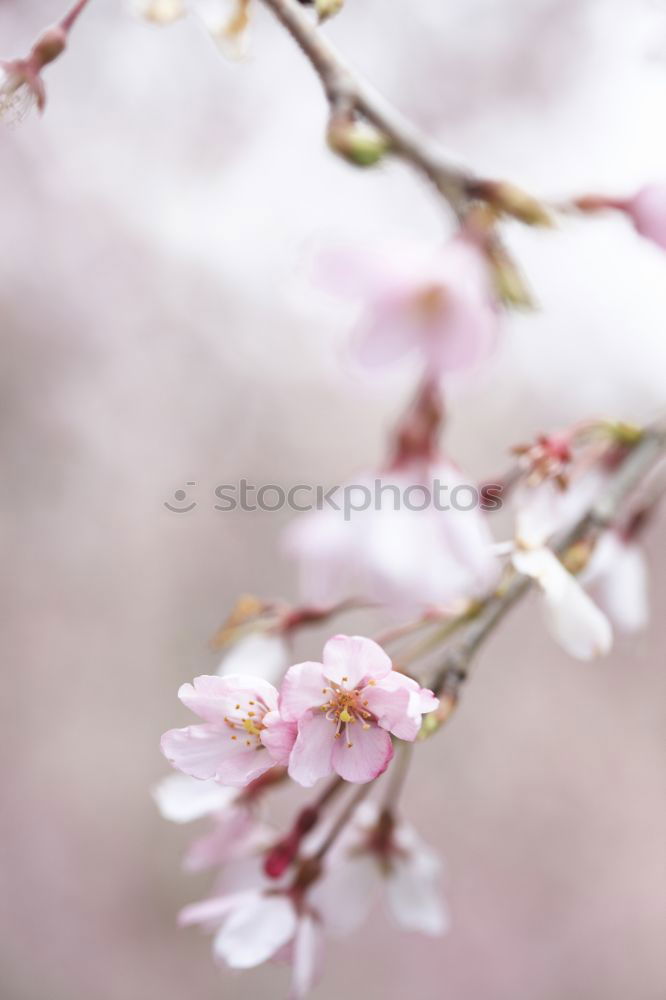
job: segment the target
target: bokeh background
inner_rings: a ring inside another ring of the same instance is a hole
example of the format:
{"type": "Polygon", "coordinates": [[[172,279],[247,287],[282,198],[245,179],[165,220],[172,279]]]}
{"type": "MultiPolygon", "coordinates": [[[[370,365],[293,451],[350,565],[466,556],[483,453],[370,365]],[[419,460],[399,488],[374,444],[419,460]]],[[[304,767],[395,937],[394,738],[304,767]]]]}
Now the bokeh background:
{"type": "MultiPolygon", "coordinates": [[[[308,288],[306,260],[316,242],[410,235],[436,240],[446,220],[424,184],[400,163],[364,174],[334,160],[322,146],[325,106],[308,66],[265,11],[257,9],[251,57],[239,66],[224,62],[193,18],[161,30],[136,21],[116,0],[93,0],[62,59],[48,71],[49,111],[0,134],[1,507],[3,692],[0,729],[3,765],[0,959],[2,1000],[204,1000],[284,996],[287,972],[274,966],[238,977],[214,968],[206,936],[175,928],[176,910],[205,893],[207,881],[178,870],[188,832],[159,820],[148,789],[166,770],[157,745],[161,731],[186,719],[174,698],[179,683],[217,665],[206,643],[240,591],[295,597],[294,573],[277,549],[286,514],[224,514],[213,509],[213,486],[244,476],[255,482],[332,484],[377,461],[391,420],[409,393],[413,371],[369,382],[352,369],[346,351],[350,312],[308,288]],[[162,505],[183,487],[198,506],[188,515],[170,514],[162,505]]],[[[442,942],[398,935],[380,915],[361,937],[331,948],[318,1000],[342,996],[466,1000],[662,1000],[666,986],[664,730],[664,528],[654,525],[647,538],[652,575],[652,626],[636,640],[620,639],[607,661],[586,665],[571,661],[550,642],[529,601],[487,646],[454,723],[421,750],[405,804],[424,835],[445,854],[453,930],[442,942]]],[[[666,4],[639,0],[435,0],[350,0],[329,34],[400,107],[468,163],[555,197],[591,189],[627,193],[643,181],[666,177],[666,4]]],[[[511,232],[543,310],[535,316],[508,319],[496,362],[452,403],[449,448],[471,474],[484,477],[503,471],[509,444],[590,413],[649,420],[663,405],[666,367],[666,258],[617,219],[566,222],[557,233],[511,232]]],[[[62,6],[55,0],[1,0],[1,54],[20,55],[62,6]]],[[[311,633],[302,652],[316,655],[320,637],[311,633]]]]}

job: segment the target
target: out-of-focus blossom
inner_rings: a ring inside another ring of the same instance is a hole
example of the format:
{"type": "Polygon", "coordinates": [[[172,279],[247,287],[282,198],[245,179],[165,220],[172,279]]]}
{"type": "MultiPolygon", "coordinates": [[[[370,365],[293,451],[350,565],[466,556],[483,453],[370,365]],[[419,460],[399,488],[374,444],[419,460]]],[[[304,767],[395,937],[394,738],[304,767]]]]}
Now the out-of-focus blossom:
{"type": "Polygon", "coordinates": [[[607,653],[612,645],[612,629],[607,618],[586,592],[579,579],[569,572],[547,545],[553,535],[570,529],[583,515],[597,495],[605,477],[603,471],[595,467],[576,477],[564,489],[551,479],[532,487],[525,487],[516,491],[516,546],[512,557],[515,568],[520,572],[531,577],[540,587],[543,598],[542,605],[547,626],[558,643],[572,656],[584,660],[607,653]]]}
{"type": "Polygon", "coordinates": [[[486,258],[473,242],[459,236],[440,248],[407,243],[391,245],[361,253],[356,249],[329,251],[319,261],[323,282],[336,293],[359,300],[363,310],[356,336],[356,352],[361,363],[372,368],[395,362],[411,352],[419,352],[430,374],[435,377],[473,367],[489,356],[496,342],[499,316],[493,299],[486,258]]]}
{"type": "Polygon", "coordinates": [[[661,249],[666,249],[666,184],[652,184],[644,187],[627,202],[624,207],[639,234],[657,244],[661,249]]]}
{"type": "Polygon", "coordinates": [[[438,856],[419,836],[413,827],[403,822],[395,823],[389,815],[381,814],[375,804],[364,803],[356,812],[353,820],[332,855],[325,876],[313,889],[312,898],[320,913],[327,929],[333,933],[344,934],[356,931],[367,919],[378,898],[385,890],[391,913],[398,925],[404,929],[431,935],[441,935],[448,929],[449,919],[440,891],[441,862],[438,856]]]}
{"type": "Polygon", "coordinates": [[[223,784],[239,787],[247,785],[276,764],[286,764],[295,738],[295,726],[282,720],[277,711],[278,693],[272,685],[260,678],[237,676],[221,677],[204,675],[195,679],[193,684],[184,684],[177,693],[181,701],[204,720],[203,724],[169,731],[162,736],[162,751],[171,763],[186,774],[199,779],[214,778],[223,784]]]}
{"type": "Polygon", "coordinates": [[[545,546],[531,549],[517,549],[513,555],[513,563],[517,570],[535,580],[542,591],[544,618],[551,633],[564,650],[577,659],[588,660],[607,653],[612,646],[612,631],[609,621],[583,588],[581,584],[562,564],[555,554],[545,546]]]}
{"type": "Polygon", "coordinates": [[[498,577],[498,564],[486,518],[472,494],[473,487],[452,464],[440,459],[431,463],[413,462],[393,471],[360,476],[354,484],[338,490],[332,498],[341,510],[327,508],[305,514],[289,525],[285,534],[285,549],[299,563],[300,585],[304,599],[326,605],[352,596],[399,607],[422,605],[455,605],[485,593],[498,577]]]}
{"type": "Polygon", "coordinates": [[[158,25],[167,25],[177,20],[185,15],[187,11],[185,0],[132,0],[131,7],[132,12],[137,16],[158,25]]]}
{"type": "Polygon", "coordinates": [[[274,684],[280,680],[288,664],[288,648],[283,636],[263,631],[254,631],[242,637],[230,647],[224,656],[217,671],[219,676],[239,675],[259,677],[274,684]]]}
{"type": "Polygon", "coordinates": [[[194,10],[223,55],[234,60],[243,58],[247,53],[249,42],[250,12],[250,0],[191,0],[194,10]]]}
{"type": "Polygon", "coordinates": [[[629,633],[642,629],[647,623],[649,616],[648,587],[648,571],[645,556],[641,548],[634,540],[624,538],[620,532],[610,530],[603,533],[598,540],[588,564],[580,575],[581,582],[608,616],[617,629],[629,633]]]}
{"type": "Polygon", "coordinates": [[[321,955],[321,941],[318,915],[307,906],[302,897],[272,888],[268,891],[256,888],[212,898],[185,908],[180,915],[180,924],[187,925],[198,923],[216,932],[213,944],[214,955],[232,968],[245,969],[257,966],[273,958],[283,958],[292,962],[291,1000],[301,1000],[310,989],[318,973],[321,955]]]}
{"type": "Polygon", "coordinates": [[[321,778],[334,773],[351,782],[362,783],[372,780],[385,770],[394,754],[390,733],[401,739],[414,740],[420,728],[422,713],[434,710],[439,703],[433,694],[393,670],[391,660],[379,645],[367,638],[338,635],[329,640],[324,647],[323,663],[305,662],[291,667],[287,672],[280,692],[280,714],[284,720],[298,725],[298,735],[289,759],[289,775],[307,788],[321,778]]]}
{"type": "Polygon", "coordinates": [[[222,786],[213,780],[198,780],[183,774],[172,774],[161,780],[153,790],[153,795],[163,817],[179,823],[184,823],[206,816],[212,816],[214,820],[213,828],[207,833],[195,839],[185,855],[184,868],[194,871],[224,864],[231,860],[257,853],[270,845],[274,838],[274,831],[255,817],[251,801],[237,789],[222,786]]]}

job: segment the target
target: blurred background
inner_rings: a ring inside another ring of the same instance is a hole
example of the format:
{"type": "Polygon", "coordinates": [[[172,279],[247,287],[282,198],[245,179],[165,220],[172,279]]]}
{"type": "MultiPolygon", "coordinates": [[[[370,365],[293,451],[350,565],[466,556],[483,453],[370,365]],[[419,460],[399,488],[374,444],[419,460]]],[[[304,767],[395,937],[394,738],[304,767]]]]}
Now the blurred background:
{"type": "MultiPolygon", "coordinates": [[[[168,770],[157,746],[162,730],[186,722],[175,696],[180,682],[217,667],[207,644],[240,591],[295,598],[294,574],[277,550],[287,515],[214,511],[214,485],[237,481],[334,484],[378,460],[391,421],[411,390],[413,371],[369,382],[352,369],[346,352],[350,312],[309,290],[303,264],[317,241],[441,235],[442,211],[420,179],[398,162],[364,174],[336,161],[323,147],[325,107],[309,67],[263,8],[256,10],[251,56],[242,64],[225,63],[193,18],[163,30],[138,22],[115,0],[94,0],[71,37],[70,50],[47,73],[48,113],[0,134],[1,503],[3,652],[0,961],[3,1000],[168,1000],[283,996],[288,974],[276,966],[237,976],[214,968],[206,936],[174,926],[177,909],[207,892],[208,880],[179,871],[188,832],[158,818],[148,788],[168,770]],[[163,505],[181,488],[198,504],[189,514],[171,514],[163,505]]],[[[666,932],[664,596],[664,524],[650,529],[653,625],[636,640],[619,640],[607,661],[585,665],[569,659],[546,637],[529,601],[486,647],[455,721],[421,750],[406,798],[410,818],[447,859],[446,889],[454,927],[443,941],[399,936],[380,915],[361,937],[330,948],[317,1000],[363,996],[428,1000],[662,1000],[666,986],[663,945],[666,932]]],[[[386,94],[465,162],[553,197],[593,190],[624,194],[647,180],[666,178],[666,3],[620,0],[352,0],[328,33],[386,94]]],[[[507,320],[501,350],[481,380],[459,389],[451,410],[449,451],[472,475],[488,478],[504,470],[510,444],[589,414],[648,420],[664,405],[666,257],[614,219],[564,223],[557,233],[509,233],[544,311],[507,320]]],[[[1,55],[23,55],[40,28],[62,12],[57,0],[1,0],[1,55]]],[[[302,653],[317,655],[320,636],[309,634],[302,653]]]]}

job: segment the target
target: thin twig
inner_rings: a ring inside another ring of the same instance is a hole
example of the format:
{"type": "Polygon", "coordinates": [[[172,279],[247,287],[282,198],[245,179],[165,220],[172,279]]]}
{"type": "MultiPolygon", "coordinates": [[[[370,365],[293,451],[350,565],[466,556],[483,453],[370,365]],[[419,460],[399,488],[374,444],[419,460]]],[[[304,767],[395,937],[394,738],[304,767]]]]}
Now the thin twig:
{"type": "MultiPolygon", "coordinates": [[[[553,550],[561,556],[574,544],[584,538],[594,541],[600,533],[614,524],[625,502],[666,449],[666,425],[660,425],[646,430],[624,460],[594,504],[565,535],[554,544],[553,550]]],[[[530,587],[533,580],[516,572],[505,587],[485,601],[479,614],[472,620],[462,640],[448,651],[440,668],[435,675],[431,687],[437,695],[445,695],[452,701],[456,700],[460,688],[467,677],[470,664],[478,649],[530,587]]]]}
{"type": "Polygon", "coordinates": [[[318,29],[305,10],[294,0],[263,0],[301,49],[319,77],[332,110],[354,110],[375,126],[389,139],[392,151],[413,165],[432,182],[459,218],[463,216],[474,191],[479,183],[472,172],[454,162],[441,148],[409,121],[351,67],[318,29]]]}

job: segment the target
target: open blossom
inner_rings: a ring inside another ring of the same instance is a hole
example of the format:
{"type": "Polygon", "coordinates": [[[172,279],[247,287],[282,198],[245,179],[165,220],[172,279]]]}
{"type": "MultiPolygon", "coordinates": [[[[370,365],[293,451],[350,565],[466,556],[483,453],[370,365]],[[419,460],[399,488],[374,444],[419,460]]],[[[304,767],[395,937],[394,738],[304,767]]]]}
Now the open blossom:
{"type": "Polygon", "coordinates": [[[213,951],[215,956],[234,969],[245,969],[257,966],[271,959],[287,959],[292,965],[291,1000],[301,1000],[311,988],[320,968],[322,945],[318,914],[309,907],[302,896],[276,889],[272,886],[267,890],[260,887],[221,895],[187,907],[180,913],[180,924],[187,925],[198,923],[215,932],[213,951]]]}
{"type": "Polygon", "coordinates": [[[235,641],[224,655],[217,672],[220,676],[238,675],[259,677],[271,683],[277,683],[281,678],[288,664],[288,648],[283,636],[262,631],[253,631],[235,641]]]}
{"type": "Polygon", "coordinates": [[[652,184],[644,187],[635,194],[624,206],[636,229],[642,236],[654,242],[662,249],[666,249],[666,184],[652,184]]]}
{"type": "Polygon", "coordinates": [[[419,732],[423,713],[434,710],[439,702],[431,692],[421,688],[415,681],[393,670],[390,659],[379,645],[367,638],[338,635],[325,644],[322,663],[308,662],[297,664],[287,671],[280,693],[280,714],[285,721],[298,725],[298,735],[289,759],[289,774],[297,782],[307,787],[334,772],[350,782],[364,783],[375,778],[385,770],[394,754],[390,733],[401,739],[413,741],[419,732]]]}
{"type": "Polygon", "coordinates": [[[467,509],[472,495],[469,483],[453,465],[445,460],[407,463],[394,471],[359,477],[354,486],[342,487],[332,498],[341,510],[328,508],[304,514],[290,525],[285,534],[285,549],[298,561],[301,590],[304,600],[327,604],[353,596],[399,607],[413,607],[417,605],[454,605],[487,592],[497,578],[498,565],[485,515],[476,505],[467,509]]]}
{"type": "Polygon", "coordinates": [[[163,753],[176,768],[197,779],[215,779],[221,783],[242,788],[276,764],[286,764],[295,736],[295,726],[282,720],[277,711],[278,693],[272,685],[260,678],[237,676],[220,677],[204,675],[181,687],[178,694],[182,702],[204,720],[203,724],[172,730],[163,735],[161,744],[163,753]]]}
{"type": "Polygon", "coordinates": [[[256,818],[251,801],[240,790],[220,785],[215,780],[198,780],[187,775],[174,773],[161,780],[153,789],[153,796],[163,817],[177,823],[186,823],[207,816],[213,817],[214,825],[209,832],[198,837],[191,843],[184,860],[184,867],[189,870],[196,871],[224,864],[232,860],[251,855],[267,848],[274,840],[274,830],[256,818]]]}
{"type": "Polygon", "coordinates": [[[435,936],[445,933],[449,924],[449,917],[440,892],[441,861],[437,855],[419,836],[412,826],[381,813],[374,803],[364,803],[357,810],[350,825],[333,853],[325,876],[313,889],[312,897],[328,930],[337,934],[353,933],[367,920],[375,903],[385,892],[393,919],[401,928],[435,936]]]}
{"type": "Polygon", "coordinates": [[[357,250],[329,251],[320,261],[324,283],[334,291],[362,302],[363,310],[356,336],[356,352],[361,363],[372,368],[392,363],[412,352],[419,352],[433,378],[475,366],[490,354],[495,344],[498,326],[497,310],[493,301],[486,260],[478,247],[461,236],[439,248],[407,243],[386,246],[360,254],[357,250]]]}

